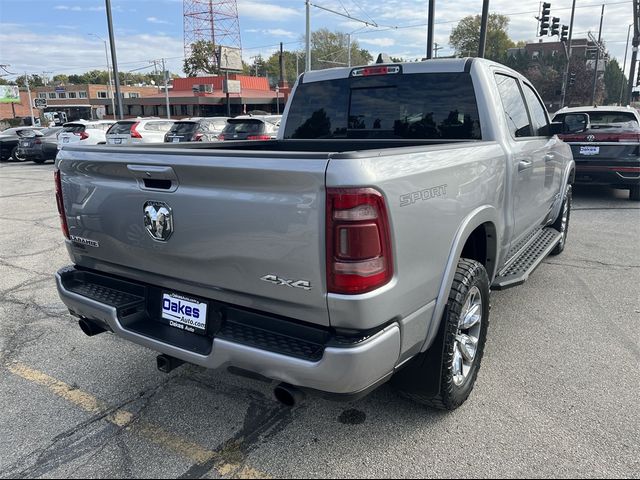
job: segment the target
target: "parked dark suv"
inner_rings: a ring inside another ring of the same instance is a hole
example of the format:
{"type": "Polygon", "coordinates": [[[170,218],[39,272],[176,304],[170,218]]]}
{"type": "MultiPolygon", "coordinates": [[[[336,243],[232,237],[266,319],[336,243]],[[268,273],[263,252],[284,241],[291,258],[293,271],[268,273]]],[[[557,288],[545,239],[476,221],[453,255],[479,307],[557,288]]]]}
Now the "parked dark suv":
{"type": "Polygon", "coordinates": [[[572,152],[576,165],[575,184],[606,185],[619,189],[628,189],[630,193],[629,198],[634,201],[640,201],[640,114],[636,109],[629,107],[604,106],[600,107],[585,106],[560,109],[555,115],[554,121],[569,123],[569,119],[589,116],[585,124],[577,124],[575,131],[565,131],[558,136],[571,146],[572,152]]]}
{"type": "Polygon", "coordinates": [[[243,116],[234,118],[227,121],[227,125],[219,137],[220,140],[264,140],[275,139],[277,134],[281,118],[281,116],[270,115],[266,116],[243,116]]]}
{"type": "Polygon", "coordinates": [[[207,118],[196,118],[186,119],[175,122],[169,131],[165,134],[164,141],[173,143],[199,141],[217,141],[218,137],[225,127],[228,119],[227,117],[211,117],[207,118]]]}

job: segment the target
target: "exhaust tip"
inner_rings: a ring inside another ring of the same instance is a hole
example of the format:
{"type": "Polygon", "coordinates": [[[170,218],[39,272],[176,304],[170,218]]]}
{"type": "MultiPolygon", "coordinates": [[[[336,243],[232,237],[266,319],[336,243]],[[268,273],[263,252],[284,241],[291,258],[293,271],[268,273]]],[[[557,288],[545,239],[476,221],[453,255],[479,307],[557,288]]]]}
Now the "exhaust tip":
{"type": "Polygon", "coordinates": [[[282,383],[275,387],[274,392],[274,396],[277,401],[284,405],[288,407],[293,407],[304,399],[304,393],[297,388],[288,384],[282,383]]]}
{"type": "Polygon", "coordinates": [[[79,318],[78,324],[83,333],[89,337],[105,332],[106,330],[96,323],[89,320],[85,318],[79,318]]]}

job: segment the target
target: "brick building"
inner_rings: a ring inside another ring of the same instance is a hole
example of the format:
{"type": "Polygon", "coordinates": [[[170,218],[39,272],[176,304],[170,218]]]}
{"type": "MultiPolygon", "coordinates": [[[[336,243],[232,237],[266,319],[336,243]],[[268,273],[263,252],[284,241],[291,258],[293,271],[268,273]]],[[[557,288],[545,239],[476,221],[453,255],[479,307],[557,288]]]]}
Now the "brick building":
{"type": "MultiPolygon", "coordinates": [[[[85,85],[65,85],[38,87],[32,90],[33,98],[47,99],[47,108],[43,111],[62,111],[66,113],[69,121],[83,119],[109,118],[111,114],[111,93],[108,85],[83,84],[85,85]],[[109,110],[105,108],[103,100],[108,104],[109,110]]],[[[121,93],[124,100],[135,99],[158,93],[157,87],[121,86],[121,93]]]]}
{"type": "MultiPolygon", "coordinates": [[[[30,117],[31,113],[29,108],[28,91],[20,89],[20,103],[0,103],[0,120],[6,120],[21,117],[23,118],[30,117]]],[[[39,111],[34,108],[33,113],[36,118],[39,116],[39,111]]],[[[32,92],[32,100],[35,98],[33,90],[32,92]]]]}
{"type": "MultiPolygon", "coordinates": [[[[172,80],[172,87],[169,91],[170,114],[172,118],[181,118],[203,116],[227,116],[226,95],[223,91],[224,76],[207,76],[205,77],[195,77],[177,78],[172,80]]],[[[240,81],[241,93],[230,94],[231,115],[233,116],[254,110],[263,110],[271,113],[282,112],[291,89],[285,88],[279,90],[279,105],[276,104],[277,92],[271,89],[267,78],[230,74],[228,79],[240,81]]],[[[152,93],[133,98],[125,96],[123,100],[124,117],[149,116],[166,116],[165,94],[154,89],[152,93]]],[[[111,116],[111,105],[109,99],[101,98],[94,103],[104,106],[108,115],[111,116]]]]}

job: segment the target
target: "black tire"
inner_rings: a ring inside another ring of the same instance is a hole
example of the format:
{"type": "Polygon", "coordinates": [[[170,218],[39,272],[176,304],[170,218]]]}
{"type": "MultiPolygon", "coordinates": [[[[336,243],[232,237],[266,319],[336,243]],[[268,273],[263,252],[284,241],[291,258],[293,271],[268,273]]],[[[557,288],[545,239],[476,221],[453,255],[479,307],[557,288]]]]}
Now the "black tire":
{"type": "Polygon", "coordinates": [[[635,186],[630,188],[629,200],[633,201],[640,201],[640,186],[635,186]]]}
{"type": "Polygon", "coordinates": [[[18,152],[19,152],[18,148],[17,146],[13,148],[11,155],[12,158],[16,161],[22,162],[26,161],[26,157],[24,156],[20,156],[18,152]]]}
{"type": "Polygon", "coordinates": [[[564,200],[557,218],[555,220],[551,226],[562,234],[561,240],[550,253],[550,255],[558,255],[565,249],[569,228],[572,203],[572,185],[568,185],[564,200]],[[566,214],[566,223],[564,220],[565,205],[567,207],[566,214]]]}
{"type": "Polygon", "coordinates": [[[454,410],[467,400],[474,386],[480,366],[486,341],[489,318],[490,287],[487,272],[482,264],[474,260],[462,258],[458,263],[438,337],[430,349],[412,359],[404,369],[397,373],[393,380],[395,386],[403,396],[429,407],[445,410],[454,410]],[[471,292],[478,292],[482,301],[481,308],[481,317],[476,352],[466,376],[460,384],[454,377],[454,350],[457,346],[461,313],[471,292]]]}

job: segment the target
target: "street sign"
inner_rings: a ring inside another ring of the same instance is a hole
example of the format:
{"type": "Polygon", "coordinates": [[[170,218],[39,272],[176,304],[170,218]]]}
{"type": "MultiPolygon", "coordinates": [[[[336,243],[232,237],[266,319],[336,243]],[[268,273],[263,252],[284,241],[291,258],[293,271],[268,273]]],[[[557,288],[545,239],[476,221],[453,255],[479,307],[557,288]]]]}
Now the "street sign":
{"type": "Polygon", "coordinates": [[[34,107],[40,109],[48,108],[47,107],[47,99],[45,98],[38,98],[34,99],[34,107]]]}
{"type": "Polygon", "coordinates": [[[225,79],[223,82],[223,91],[224,93],[235,94],[240,94],[241,92],[241,82],[237,80],[231,80],[225,79]]]}

